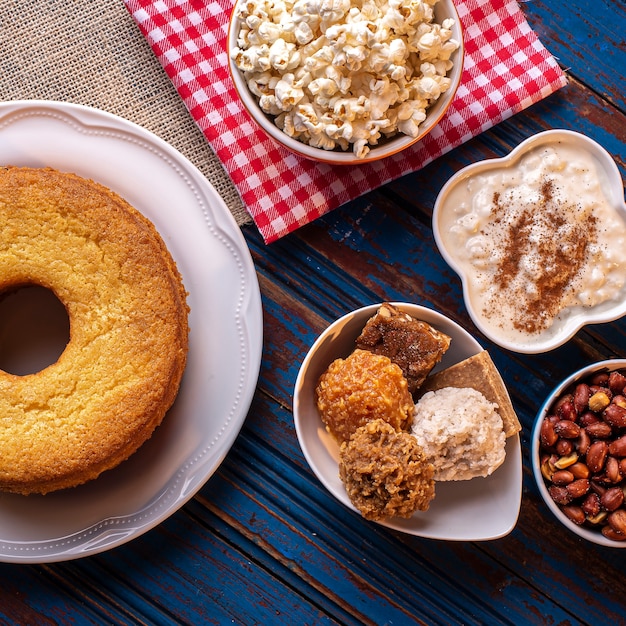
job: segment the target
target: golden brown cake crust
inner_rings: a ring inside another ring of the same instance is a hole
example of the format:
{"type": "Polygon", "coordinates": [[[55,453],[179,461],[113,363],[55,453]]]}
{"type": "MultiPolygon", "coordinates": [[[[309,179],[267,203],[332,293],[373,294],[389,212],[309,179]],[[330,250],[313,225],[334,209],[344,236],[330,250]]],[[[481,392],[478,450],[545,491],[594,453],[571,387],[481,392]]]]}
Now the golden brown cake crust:
{"type": "Polygon", "coordinates": [[[177,395],[186,362],[188,346],[188,308],[185,290],[176,265],[152,223],[115,193],[95,182],[47,168],[0,167],[0,291],[33,283],[51,289],[67,309],[70,322],[70,341],[58,361],[36,374],[18,376],[0,371],[0,490],[25,494],[43,493],[80,484],[119,464],[134,452],[152,435],[177,395]]]}

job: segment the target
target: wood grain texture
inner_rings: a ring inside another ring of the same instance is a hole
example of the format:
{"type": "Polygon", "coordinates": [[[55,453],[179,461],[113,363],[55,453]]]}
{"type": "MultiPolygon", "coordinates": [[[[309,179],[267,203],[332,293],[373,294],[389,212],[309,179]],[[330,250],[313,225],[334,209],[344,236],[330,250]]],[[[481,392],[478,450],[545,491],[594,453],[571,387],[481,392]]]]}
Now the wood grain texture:
{"type": "Polygon", "coordinates": [[[626,170],[626,6],[622,0],[527,1],[522,6],[532,26],[569,74],[568,86],[422,169],[352,202],[268,247],[252,225],[243,230],[257,269],[264,307],[264,351],[258,387],[243,430],[219,470],[186,506],[149,533],[124,546],[90,558],[51,565],[0,565],[0,624],[508,624],[625,624],[626,592],[622,552],[584,543],[558,525],[540,498],[530,470],[529,437],[536,412],[554,385],[574,369],[601,358],[626,355],[626,320],[584,328],[565,345],[545,355],[519,355],[499,349],[479,334],[464,308],[459,279],[440,256],[433,240],[430,222],[435,196],[452,173],[477,160],[505,155],[523,139],[547,128],[569,128],[588,134],[612,153],[624,178],[626,170]],[[336,501],[314,477],[297,443],[292,414],[293,388],[300,364],[318,334],[331,322],[353,308],[384,300],[406,300],[438,309],[464,326],[489,350],[506,383],[522,423],[523,497],[518,524],[508,537],[484,543],[443,542],[410,537],[367,522],[336,501]]]}

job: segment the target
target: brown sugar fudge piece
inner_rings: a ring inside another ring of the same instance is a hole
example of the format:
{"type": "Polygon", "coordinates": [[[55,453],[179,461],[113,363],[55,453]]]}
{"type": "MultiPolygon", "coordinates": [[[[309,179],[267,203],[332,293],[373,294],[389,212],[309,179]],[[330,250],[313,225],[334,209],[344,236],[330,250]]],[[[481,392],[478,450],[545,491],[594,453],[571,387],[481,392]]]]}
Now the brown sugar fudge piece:
{"type": "Polygon", "coordinates": [[[418,389],[436,364],[440,361],[450,345],[450,337],[435,329],[425,322],[416,319],[388,303],[383,303],[375,314],[366,324],[356,343],[358,348],[387,356],[400,367],[408,382],[411,395],[418,389]]]}
{"type": "Polygon", "coordinates": [[[382,419],[371,421],[357,429],[348,442],[341,444],[339,469],[341,477],[351,502],[367,520],[379,520],[391,517],[410,518],[415,511],[426,511],[435,495],[435,484],[433,478],[434,467],[425,457],[416,439],[409,433],[397,431],[382,419]]]}
{"type": "Polygon", "coordinates": [[[506,437],[510,437],[521,430],[521,426],[511,402],[507,389],[488,352],[484,350],[479,353],[443,370],[430,375],[419,389],[419,397],[429,391],[433,391],[447,387],[466,388],[472,388],[482,393],[488,401],[498,405],[498,412],[502,419],[506,437]]]}
{"type": "Polygon", "coordinates": [[[386,357],[357,349],[347,359],[336,359],[320,377],[316,390],[318,410],[328,432],[333,435],[339,444],[349,439],[355,430],[369,421],[380,418],[387,422],[396,430],[407,430],[411,427],[414,409],[414,403],[406,381],[399,366],[386,357]]]}

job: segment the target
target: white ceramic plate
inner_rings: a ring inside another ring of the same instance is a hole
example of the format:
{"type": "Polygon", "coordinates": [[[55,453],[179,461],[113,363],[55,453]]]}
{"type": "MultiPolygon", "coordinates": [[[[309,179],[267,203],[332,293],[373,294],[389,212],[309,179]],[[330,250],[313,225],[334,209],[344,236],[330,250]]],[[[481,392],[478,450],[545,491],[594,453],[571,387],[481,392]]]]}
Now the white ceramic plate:
{"type": "MultiPolygon", "coordinates": [[[[490,476],[466,481],[436,483],[436,495],[428,511],[415,513],[410,519],[395,519],[379,523],[387,527],[420,537],[454,541],[475,541],[495,539],[508,534],[514,527],[518,519],[522,492],[522,465],[519,435],[507,438],[505,462],[490,476]]],[[[297,435],[305,457],[316,476],[339,501],[354,510],[338,473],[339,449],[333,438],[326,431],[316,408],[315,389],[319,377],[335,358],[345,358],[354,348],[354,343],[366,322],[379,308],[377,303],[350,313],[333,323],[316,341],[305,358],[296,381],[294,396],[294,416],[297,435]]],[[[394,303],[400,308],[414,317],[423,320],[452,338],[450,347],[435,371],[446,368],[483,350],[479,343],[458,324],[433,310],[413,304],[394,303]]]]}
{"type": "Polygon", "coordinates": [[[262,315],[260,295],[253,263],[241,232],[221,198],[196,167],[165,142],[140,127],[105,112],[66,103],[25,101],[0,103],[0,164],[27,166],[50,166],[94,179],[120,194],[153,221],[176,261],[190,296],[190,347],[187,367],[177,401],[153,436],[131,459],[86,485],[42,496],[0,495],[0,560],[10,562],[53,562],[94,554],[129,541],[157,525],[188,501],[216,470],[232,445],[245,419],[257,383],[262,347],[262,315]]]}

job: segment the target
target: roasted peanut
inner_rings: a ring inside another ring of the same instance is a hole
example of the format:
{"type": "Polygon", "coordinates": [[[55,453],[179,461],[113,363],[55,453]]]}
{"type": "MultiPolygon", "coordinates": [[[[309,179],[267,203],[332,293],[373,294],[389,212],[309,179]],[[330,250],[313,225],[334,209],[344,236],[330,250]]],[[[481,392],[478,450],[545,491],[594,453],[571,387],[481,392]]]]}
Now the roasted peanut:
{"type": "Polygon", "coordinates": [[[555,445],[555,450],[559,456],[569,456],[574,450],[574,444],[572,440],[566,439],[559,439],[555,445]]]}
{"type": "Polygon", "coordinates": [[[626,435],[624,435],[609,443],[609,453],[614,456],[619,457],[626,457],[626,435]]]}
{"type": "Polygon", "coordinates": [[[618,406],[622,407],[622,408],[626,409],[626,396],[625,398],[622,394],[614,396],[612,402],[618,406]]]}
{"type": "Polygon", "coordinates": [[[583,428],[585,428],[591,424],[595,424],[603,421],[596,414],[590,411],[587,411],[581,415],[578,421],[579,425],[583,428]]]}
{"type": "Polygon", "coordinates": [[[567,490],[572,499],[582,498],[581,497],[588,493],[590,486],[588,479],[578,479],[566,485],[567,490]]]}
{"type": "Polygon", "coordinates": [[[603,486],[596,480],[590,480],[590,489],[599,496],[601,496],[606,492],[607,488],[603,486]]]}
{"type": "Polygon", "coordinates": [[[562,396],[555,402],[553,410],[555,415],[562,419],[563,406],[568,404],[568,403],[573,405],[573,398],[572,394],[568,393],[562,396]]]}
{"type": "Polygon", "coordinates": [[[614,457],[610,456],[607,459],[605,466],[605,480],[610,483],[615,484],[619,483],[623,478],[621,474],[618,460],[614,457]]]}
{"type": "Polygon", "coordinates": [[[590,390],[588,385],[584,383],[581,383],[576,386],[573,396],[573,403],[576,410],[579,415],[583,413],[587,409],[590,396],[590,390]]]}
{"type": "Polygon", "coordinates": [[[612,487],[605,492],[600,498],[601,507],[610,512],[614,511],[622,505],[624,501],[624,493],[620,487],[612,487]]]}
{"type": "Polygon", "coordinates": [[[558,470],[552,474],[552,479],[553,484],[561,486],[571,484],[574,480],[574,476],[572,472],[567,470],[558,470]]]}
{"type": "Polygon", "coordinates": [[[578,525],[582,525],[585,521],[586,518],[585,514],[580,506],[567,505],[562,508],[563,513],[573,522],[578,525]]]}
{"type": "Polygon", "coordinates": [[[583,463],[577,462],[567,468],[571,472],[575,479],[588,478],[590,474],[588,467],[583,463]]]}
{"type": "Polygon", "coordinates": [[[554,502],[560,505],[568,505],[571,501],[571,496],[565,487],[551,485],[548,490],[552,499],[554,500],[554,502]]]}
{"type": "Polygon", "coordinates": [[[597,473],[602,471],[608,452],[608,444],[604,441],[595,441],[590,446],[586,454],[586,463],[589,469],[593,473],[597,473]]]}
{"type": "Polygon", "coordinates": [[[626,376],[618,371],[614,371],[609,374],[607,385],[612,392],[615,395],[624,393],[624,389],[626,386],[626,376]]]}
{"type": "Polygon", "coordinates": [[[582,509],[588,517],[592,518],[596,516],[600,513],[601,509],[600,504],[600,500],[599,496],[595,493],[589,493],[585,498],[581,506],[582,509]]]}
{"type": "Polygon", "coordinates": [[[553,465],[551,464],[548,456],[545,456],[541,463],[541,472],[543,476],[546,481],[550,482],[552,481],[552,477],[555,471],[553,465]]]}
{"type": "Polygon", "coordinates": [[[608,539],[615,541],[622,541],[626,540],[626,534],[619,533],[614,530],[611,526],[607,524],[607,525],[603,526],[601,531],[604,536],[608,539]]]}
{"type": "Polygon", "coordinates": [[[599,525],[604,523],[605,522],[608,515],[608,512],[601,510],[599,513],[594,516],[589,516],[586,518],[588,522],[592,524],[593,525],[599,525]]]}
{"type": "Polygon", "coordinates": [[[547,418],[545,418],[542,424],[540,434],[541,442],[544,447],[551,447],[558,441],[558,436],[555,431],[553,423],[547,418]]]}
{"type": "Polygon", "coordinates": [[[583,429],[580,434],[579,438],[576,440],[575,447],[580,455],[586,455],[587,452],[591,443],[591,440],[587,432],[583,429]]]}
{"type": "Polygon", "coordinates": [[[592,375],[589,382],[590,386],[607,386],[609,378],[609,374],[606,372],[598,372],[592,375]]]}
{"type": "Polygon", "coordinates": [[[612,427],[617,428],[626,428],[626,409],[616,404],[610,403],[604,410],[603,414],[604,418],[612,427]]]}
{"type": "Polygon", "coordinates": [[[575,439],[579,437],[580,433],[580,426],[576,423],[567,419],[562,419],[554,425],[554,430],[557,435],[566,439],[575,439]]]}
{"type": "Polygon", "coordinates": [[[605,409],[610,403],[611,399],[608,393],[604,390],[597,391],[590,397],[588,405],[590,410],[594,412],[599,412],[605,409]]]}
{"type": "Polygon", "coordinates": [[[601,392],[605,394],[609,397],[609,401],[614,396],[606,384],[603,385],[590,385],[590,390],[592,397],[596,392],[601,392]]]}
{"type": "Polygon", "coordinates": [[[585,429],[590,438],[596,438],[605,439],[611,436],[613,431],[610,425],[603,421],[599,421],[585,427],[585,429]]]}
{"type": "Polygon", "coordinates": [[[626,510],[620,509],[609,514],[607,518],[608,523],[615,532],[626,535],[626,510]]]}
{"type": "Polygon", "coordinates": [[[575,452],[571,454],[563,457],[559,457],[553,464],[556,470],[565,469],[569,467],[577,462],[579,457],[575,452]]]}

